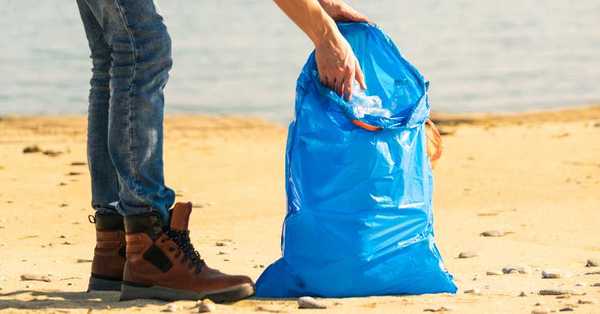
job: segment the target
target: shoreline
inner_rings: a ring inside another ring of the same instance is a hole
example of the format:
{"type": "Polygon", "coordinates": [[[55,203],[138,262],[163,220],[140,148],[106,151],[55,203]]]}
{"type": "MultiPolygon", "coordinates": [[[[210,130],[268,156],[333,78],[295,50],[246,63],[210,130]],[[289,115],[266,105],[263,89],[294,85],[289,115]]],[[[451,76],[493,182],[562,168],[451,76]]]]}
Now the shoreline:
{"type": "MultiPolygon", "coordinates": [[[[517,124],[525,122],[528,119],[533,122],[562,122],[577,121],[583,119],[596,119],[600,118],[600,104],[586,105],[568,106],[544,109],[536,109],[523,111],[509,112],[483,112],[451,113],[432,111],[431,118],[436,124],[451,126],[466,124],[477,124],[495,122],[506,124],[516,123],[517,124]]],[[[268,119],[253,115],[245,116],[237,114],[217,114],[195,113],[176,113],[165,114],[165,120],[198,118],[215,120],[220,121],[243,122],[241,124],[247,127],[252,125],[259,126],[271,125],[276,126],[287,127],[286,124],[281,124],[268,119]]],[[[0,116],[0,122],[4,121],[36,119],[50,120],[63,119],[71,120],[87,116],[87,114],[27,114],[23,115],[19,114],[6,114],[0,116]]]]}

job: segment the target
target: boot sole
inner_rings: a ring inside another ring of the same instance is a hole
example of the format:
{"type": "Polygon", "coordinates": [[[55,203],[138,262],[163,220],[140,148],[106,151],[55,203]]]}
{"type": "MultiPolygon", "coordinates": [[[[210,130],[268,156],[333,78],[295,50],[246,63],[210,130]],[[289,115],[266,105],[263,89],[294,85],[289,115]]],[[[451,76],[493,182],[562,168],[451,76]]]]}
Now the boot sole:
{"type": "Polygon", "coordinates": [[[242,284],[225,289],[203,293],[157,286],[151,286],[147,287],[134,285],[125,283],[122,283],[120,301],[124,301],[138,299],[156,299],[166,301],[189,300],[201,300],[207,298],[216,303],[220,303],[237,301],[252,296],[254,293],[254,287],[250,284],[242,284]]]}
{"type": "Polygon", "coordinates": [[[121,289],[122,281],[118,280],[114,280],[99,278],[92,275],[90,278],[87,292],[100,291],[120,291],[121,289]]]}

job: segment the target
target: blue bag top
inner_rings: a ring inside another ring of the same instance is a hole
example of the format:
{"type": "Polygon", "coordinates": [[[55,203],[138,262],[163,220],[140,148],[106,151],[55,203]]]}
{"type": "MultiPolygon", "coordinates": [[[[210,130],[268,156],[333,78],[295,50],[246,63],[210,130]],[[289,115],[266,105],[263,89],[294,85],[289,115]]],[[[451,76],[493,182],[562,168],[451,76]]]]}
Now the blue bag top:
{"type": "Polygon", "coordinates": [[[338,107],[329,109],[333,111],[343,112],[350,120],[357,120],[382,129],[413,128],[420,125],[428,118],[430,107],[427,94],[429,84],[417,69],[405,59],[391,39],[382,29],[375,25],[366,23],[338,23],[339,29],[351,46],[365,76],[367,86],[366,95],[375,95],[381,98],[383,107],[391,112],[392,116],[388,117],[368,114],[362,117],[356,116],[352,107],[353,105],[335,92],[322,84],[319,79],[314,52],[310,56],[302,71],[298,80],[299,87],[307,89],[316,88],[323,97],[327,98],[338,107]],[[399,104],[392,101],[396,81],[403,81],[406,87],[405,102],[399,104]],[[382,47],[385,49],[371,49],[371,47],[382,47]]]}

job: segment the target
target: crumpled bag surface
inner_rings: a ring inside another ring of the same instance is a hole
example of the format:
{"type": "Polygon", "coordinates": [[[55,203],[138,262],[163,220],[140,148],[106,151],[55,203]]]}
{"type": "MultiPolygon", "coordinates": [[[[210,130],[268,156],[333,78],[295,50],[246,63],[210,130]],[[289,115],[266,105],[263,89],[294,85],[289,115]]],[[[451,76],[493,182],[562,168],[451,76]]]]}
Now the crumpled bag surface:
{"type": "Polygon", "coordinates": [[[437,293],[454,293],[457,289],[452,277],[446,270],[434,241],[432,208],[433,176],[428,158],[425,125],[429,115],[428,84],[418,70],[404,59],[388,35],[376,26],[363,23],[340,23],[339,28],[350,44],[362,67],[368,88],[366,94],[380,97],[383,108],[393,111],[391,116],[365,115],[359,118],[353,115],[352,102],[348,102],[320,83],[313,52],[297,80],[295,109],[296,117],[289,127],[286,155],[286,177],[287,211],[282,232],[282,257],[267,268],[256,282],[256,296],[277,298],[302,296],[343,297],[437,293]],[[393,104],[394,84],[400,79],[407,86],[404,99],[393,104]]]}

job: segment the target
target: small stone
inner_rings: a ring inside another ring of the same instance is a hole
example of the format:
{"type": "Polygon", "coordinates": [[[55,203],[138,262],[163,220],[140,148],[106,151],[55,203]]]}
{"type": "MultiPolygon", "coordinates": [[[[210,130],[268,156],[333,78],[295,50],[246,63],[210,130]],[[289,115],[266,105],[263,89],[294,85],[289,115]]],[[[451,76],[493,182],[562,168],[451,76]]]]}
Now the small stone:
{"type": "Polygon", "coordinates": [[[591,287],[600,287],[600,282],[596,283],[591,284],[591,287]]]}
{"type": "Polygon", "coordinates": [[[542,278],[545,279],[558,279],[563,277],[563,276],[560,271],[554,270],[543,270],[542,273],[542,278]]]}
{"type": "Polygon", "coordinates": [[[177,312],[178,308],[176,304],[172,303],[170,304],[168,304],[166,308],[161,311],[163,312],[177,312]]]}
{"type": "Polygon", "coordinates": [[[491,276],[497,276],[502,275],[502,273],[497,271],[488,271],[487,270],[486,275],[491,276]]]}
{"type": "Polygon", "coordinates": [[[591,300],[587,300],[579,299],[578,302],[578,304],[584,305],[591,304],[595,304],[595,301],[591,300]]]}
{"type": "Polygon", "coordinates": [[[81,172],[70,172],[66,174],[69,176],[78,176],[82,174],[81,172]]]}
{"type": "Polygon", "coordinates": [[[304,296],[299,298],[298,298],[297,302],[298,304],[298,308],[301,309],[325,309],[328,307],[325,305],[320,303],[316,300],[313,298],[309,296],[304,296]]]}
{"type": "Polygon", "coordinates": [[[215,243],[215,246],[219,247],[223,247],[227,245],[225,244],[227,243],[219,241],[215,243]]]}
{"type": "Polygon", "coordinates": [[[586,275],[600,275],[600,271],[594,271],[592,272],[588,272],[584,274],[586,275]]]}
{"type": "Polygon", "coordinates": [[[515,273],[523,274],[527,274],[528,272],[528,271],[525,267],[521,266],[507,266],[503,268],[502,271],[505,274],[517,274],[515,273]]]}
{"type": "Polygon", "coordinates": [[[471,289],[469,289],[464,291],[465,294],[479,294],[482,292],[479,289],[475,288],[471,289]]]}
{"type": "Polygon", "coordinates": [[[525,297],[528,295],[523,291],[522,290],[518,296],[521,297],[525,297]]]}
{"type": "Polygon", "coordinates": [[[60,186],[65,186],[68,184],[64,182],[60,182],[59,185],[60,186]]]}
{"type": "Polygon", "coordinates": [[[567,306],[568,307],[564,307],[559,310],[561,312],[574,311],[574,308],[567,306]]]}
{"type": "Polygon", "coordinates": [[[41,151],[41,149],[36,145],[32,145],[24,148],[22,152],[25,154],[36,153],[42,152],[41,151]]]}
{"type": "Polygon", "coordinates": [[[69,205],[65,203],[63,203],[58,206],[61,208],[68,207],[69,205]]]}
{"type": "Polygon", "coordinates": [[[59,151],[49,150],[44,150],[42,153],[47,156],[51,157],[55,157],[60,155],[63,153],[59,151]]]}
{"type": "Polygon", "coordinates": [[[549,314],[549,311],[547,309],[543,308],[537,308],[532,310],[531,314],[549,314]]]}
{"type": "Polygon", "coordinates": [[[596,267],[600,266],[600,260],[594,259],[588,259],[585,266],[588,267],[596,267]]]}
{"type": "Polygon", "coordinates": [[[502,231],[496,230],[489,230],[481,233],[480,235],[484,237],[501,237],[506,235],[506,233],[502,231]]]}
{"type": "Polygon", "coordinates": [[[77,162],[73,162],[72,161],[71,166],[84,166],[88,164],[84,162],[79,162],[75,161],[77,162]]]}
{"type": "Polygon", "coordinates": [[[216,305],[210,300],[208,298],[197,303],[198,308],[198,312],[201,313],[214,312],[216,309],[216,305]]]}
{"type": "Polygon", "coordinates": [[[257,306],[255,309],[255,311],[259,312],[276,313],[282,313],[283,311],[277,309],[273,309],[268,307],[262,306],[257,306]]]}
{"type": "Polygon", "coordinates": [[[51,282],[51,280],[48,276],[32,274],[22,274],[20,277],[22,282],[23,281],[36,281],[51,282]]]}
{"type": "Polygon", "coordinates": [[[474,252],[470,251],[466,251],[464,252],[460,252],[458,256],[458,258],[464,259],[468,258],[472,258],[478,256],[478,254],[474,252]]]}
{"type": "Polygon", "coordinates": [[[423,310],[426,312],[446,312],[451,311],[451,308],[446,307],[442,306],[438,308],[427,308],[423,310]]]}
{"type": "Polygon", "coordinates": [[[547,296],[551,296],[568,295],[572,293],[571,291],[559,289],[541,289],[543,290],[539,290],[538,294],[541,295],[547,296]]]}

